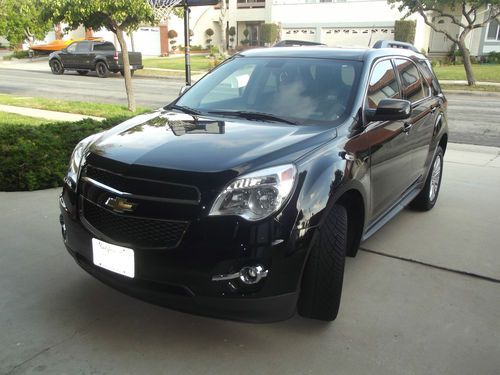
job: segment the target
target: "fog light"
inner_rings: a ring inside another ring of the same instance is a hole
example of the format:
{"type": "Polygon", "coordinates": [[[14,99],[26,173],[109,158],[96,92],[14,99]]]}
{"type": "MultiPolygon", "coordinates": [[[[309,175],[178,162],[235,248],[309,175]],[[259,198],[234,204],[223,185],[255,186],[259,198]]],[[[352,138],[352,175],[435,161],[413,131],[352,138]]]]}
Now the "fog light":
{"type": "Polygon", "coordinates": [[[264,270],[262,266],[258,265],[259,266],[255,266],[245,267],[240,270],[240,275],[239,277],[242,282],[246,284],[254,284],[258,283],[261,279],[267,276],[268,271],[264,270]]]}
{"type": "Polygon", "coordinates": [[[242,268],[239,272],[228,274],[215,275],[212,277],[212,281],[222,281],[238,279],[245,284],[249,285],[256,284],[268,275],[268,270],[266,270],[260,265],[256,265],[254,266],[246,266],[242,268]]]}

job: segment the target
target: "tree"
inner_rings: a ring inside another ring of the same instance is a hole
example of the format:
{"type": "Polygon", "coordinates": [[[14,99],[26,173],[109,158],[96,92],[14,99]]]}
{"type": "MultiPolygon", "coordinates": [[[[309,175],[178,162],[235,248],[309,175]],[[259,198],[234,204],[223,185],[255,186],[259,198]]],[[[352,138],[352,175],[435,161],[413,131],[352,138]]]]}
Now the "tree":
{"type": "Polygon", "coordinates": [[[168,31],[168,37],[170,40],[169,42],[171,46],[172,52],[173,50],[174,54],[177,47],[175,44],[177,43],[176,39],[178,35],[176,31],[173,29],[172,29],[168,31]]]}
{"type": "Polygon", "coordinates": [[[465,43],[467,37],[471,31],[483,27],[496,18],[500,16],[500,0],[473,0],[469,1],[463,0],[459,1],[453,0],[388,0],[388,4],[398,4],[398,10],[406,12],[405,16],[415,13],[420,14],[427,25],[431,27],[434,31],[445,34],[448,38],[456,44],[463,57],[463,61],[468,83],[471,86],[476,83],[472,69],[470,56],[470,52],[465,43]],[[439,22],[444,18],[449,19],[451,23],[459,27],[459,31],[458,35],[453,34],[441,26],[439,22]]]}
{"type": "Polygon", "coordinates": [[[26,40],[32,45],[35,39],[43,39],[48,31],[52,28],[52,24],[41,20],[40,8],[37,5],[35,0],[0,0],[0,35],[3,35],[13,45],[17,47],[26,40]]]}
{"type": "Polygon", "coordinates": [[[123,57],[124,73],[124,79],[128,102],[128,109],[133,112],[136,110],[136,105],[132,85],[128,49],[125,38],[125,33],[135,30],[143,23],[148,23],[152,24],[156,22],[152,8],[146,0],[40,0],[42,7],[42,13],[45,19],[52,21],[53,23],[64,22],[74,29],[82,25],[86,28],[90,28],[97,30],[104,27],[113,32],[116,36],[120,45],[123,57]]]}
{"type": "Polygon", "coordinates": [[[205,30],[205,34],[206,34],[208,38],[206,39],[207,47],[209,48],[211,47],[212,37],[214,34],[214,30],[210,28],[209,28],[205,30]]]}
{"type": "Polygon", "coordinates": [[[222,44],[222,52],[225,53],[227,52],[227,29],[228,9],[228,5],[226,0],[220,0],[219,3],[219,23],[221,28],[222,44]]]}

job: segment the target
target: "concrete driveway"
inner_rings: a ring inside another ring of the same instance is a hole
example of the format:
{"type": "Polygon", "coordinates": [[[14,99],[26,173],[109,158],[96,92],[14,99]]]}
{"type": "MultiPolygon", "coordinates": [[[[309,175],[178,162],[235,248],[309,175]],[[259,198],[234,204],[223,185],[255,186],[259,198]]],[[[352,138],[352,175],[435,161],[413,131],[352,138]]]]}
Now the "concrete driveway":
{"type": "Polygon", "coordinates": [[[57,198],[60,189],[21,193],[0,193],[0,374],[361,374],[498,374],[500,367],[500,260],[498,240],[500,201],[498,197],[500,182],[500,149],[471,146],[450,145],[445,160],[444,179],[439,201],[435,209],[427,213],[404,211],[362,246],[358,256],[347,261],[343,299],[338,319],[330,324],[302,319],[297,316],[288,321],[264,325],[229,322],[180,313],[138,301],[113,290],[90,277],[76,265],[64,249],[59,232],[57,198]]]}

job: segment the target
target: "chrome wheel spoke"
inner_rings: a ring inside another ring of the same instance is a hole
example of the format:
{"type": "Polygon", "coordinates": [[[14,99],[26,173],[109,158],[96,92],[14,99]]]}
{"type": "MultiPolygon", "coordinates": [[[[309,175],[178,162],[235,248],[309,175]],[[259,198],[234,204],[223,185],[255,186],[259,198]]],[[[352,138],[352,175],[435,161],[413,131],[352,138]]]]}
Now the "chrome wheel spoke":
{"type": "Polygon", "coordinates": [[[441,156],[437,156],[433,164],[433,168],[431,172],[431,177],[429,193],[429,198],[432,202],[434,200],[437,194],[439,187],[441,175],[441,156]]]}

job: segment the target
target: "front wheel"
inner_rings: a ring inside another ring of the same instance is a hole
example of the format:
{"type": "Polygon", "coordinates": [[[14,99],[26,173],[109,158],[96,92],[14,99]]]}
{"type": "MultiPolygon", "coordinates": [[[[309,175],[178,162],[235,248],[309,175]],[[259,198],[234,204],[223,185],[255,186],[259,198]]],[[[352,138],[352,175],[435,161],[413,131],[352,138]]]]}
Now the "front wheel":
{"type": "Polygon", "coordinates": [[[437,200],[440,188],[442,177],[444,152],[440,146],[438,146],[436,153],[432,162],[431,169],[426,180],[424,187],[417,197],[409,204],[411,208],[421,211],[427,211],[433,208],[437,200]]]}
{"type": "Polygon", "coordinates": [[[62,64],[59,60],[54,59],[52,60],[51,60],[49,64],[51,69],[52,73],[56,75],[62,75],[64,72],[64,68],[62,64]]]}
{"type": "Polygon", "coordinates": [[[319,235],[313,246],[304,271],[302,286],[298,303],[298,312],[303,317],[327,321],[335,320],[339,310],[342,288],[347,242],[347,231],[348,219],[346,209],[340,205],[335,205],[329,213],[325,222],[319,230],[319,235]]]}
{"type": "Polygon", "coordinates": [[[102,61],[98,61],[96,65],[96,70],[97,76],[101,78],[105,78],[108,77],[109,73],[109,71],[108,67],[106,63],[102,61]]]}

